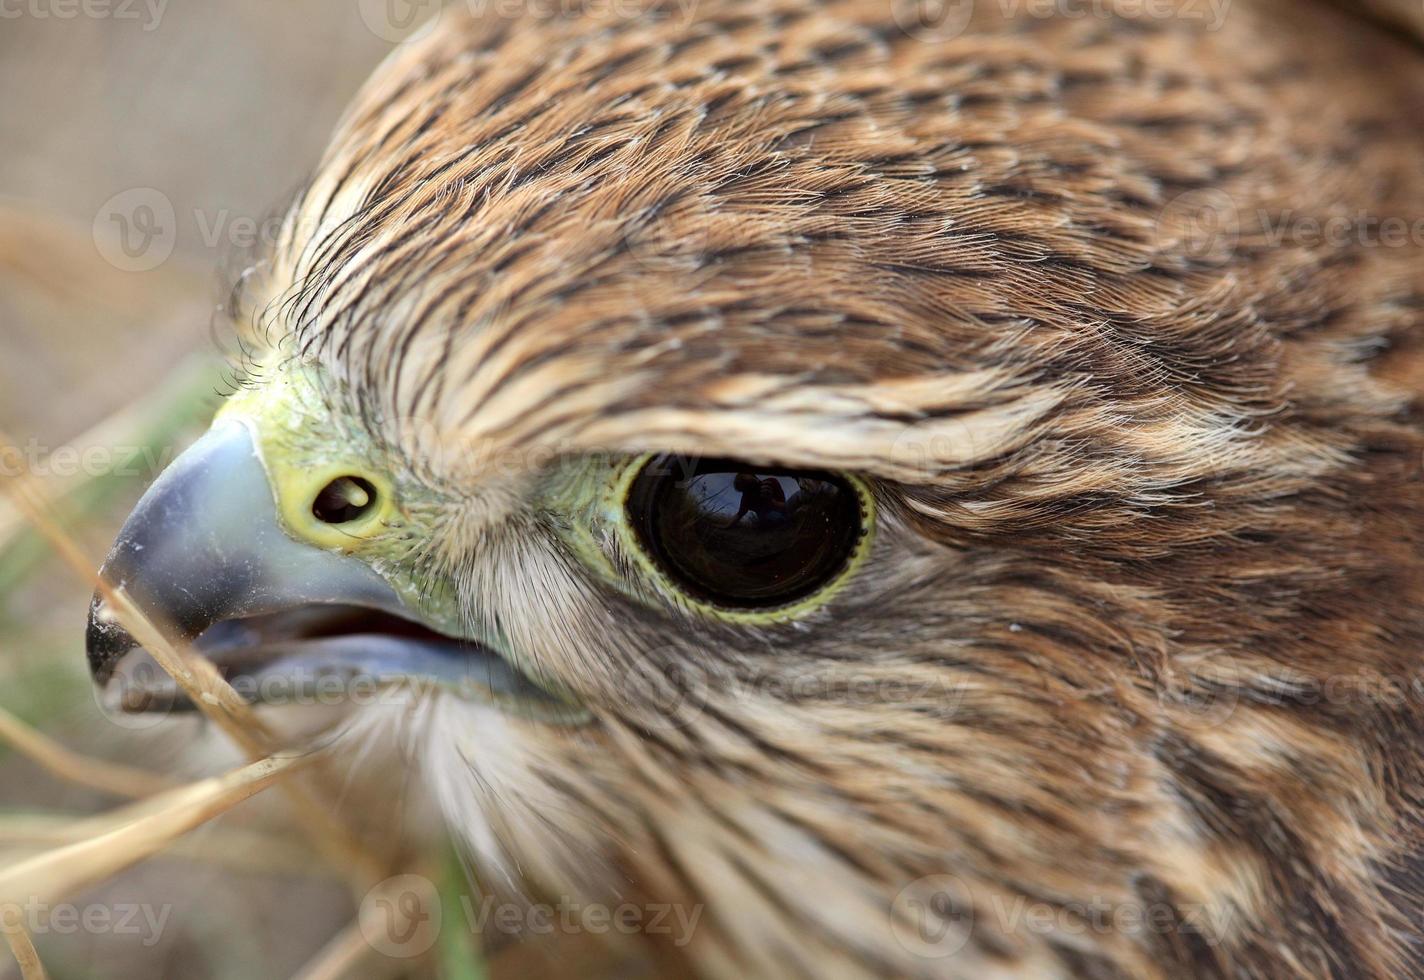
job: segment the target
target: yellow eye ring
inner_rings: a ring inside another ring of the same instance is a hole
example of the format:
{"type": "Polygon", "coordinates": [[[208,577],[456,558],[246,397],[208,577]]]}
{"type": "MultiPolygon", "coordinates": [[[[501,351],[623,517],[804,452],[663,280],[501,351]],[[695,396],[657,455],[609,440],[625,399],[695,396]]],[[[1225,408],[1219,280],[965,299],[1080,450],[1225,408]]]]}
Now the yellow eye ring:
{"type": "Polygon", "coordinates": [[[662,454],[648,454],[630,461],[616,480],[610,504],[627,553],[661,594],[683,607],[727,621],[753,623],[796,620],[825,605],[852,578],[870,550],[875,522],[874,497],[860,478],[842,472],[757,465],[733,459],[690,459],[662,454]]]}

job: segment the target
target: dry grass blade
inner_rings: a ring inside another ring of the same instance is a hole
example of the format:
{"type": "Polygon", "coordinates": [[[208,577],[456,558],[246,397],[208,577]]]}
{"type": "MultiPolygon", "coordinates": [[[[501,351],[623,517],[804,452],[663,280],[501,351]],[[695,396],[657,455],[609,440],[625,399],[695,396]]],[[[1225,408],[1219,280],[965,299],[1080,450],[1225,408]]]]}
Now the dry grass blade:
{"type": "Polygon", "coordinates": [[[158,628],[132,601],[122,587],[113,587],[99,579],[97,584],[107,606],[137,641],[163,669],[173,677],[191,700],[250,756],[262,757],[274,742],[271,731],[252,711],[250,707],[227,682],[211,661],[195,656],[168,641],[158,628]]]}
{"type": "MultiPolygon", "coordinates": [[[[359,921],[354,921],[337,933],[295,976],[292,980],[340,980],[344,977],[354,976],[356,967],[372,955],[374,951],[362,932],[359,921]]],[[[359,974],[366,980],[370,980],[371,971],[367,970],[359,974]]]]}
{"type": "MultiPolygon", "coordinates": [[[[112,587],[93,572],[91,564],[70,537],[50,518],[32,486],[25,480],[10,480],[7,487],[16,506],[82,580],[96,585],[113,614],[163,669],[169,673],[195,705],[241,748],[249,758],[258,759],[270,754],[276,742],[269,730],[209,661],[171,644],[144,612],[136,607],[121,588],[112,587]]],[[[354,888],[361,894],[385,876],[380,862],[369,853],[342,823],[336,820],[303,786],[289,782],[283,787],[315,844],[339,866],[350,870],[354,888]]],[[[0,430],[0,452],[11,447],[14,441],[0,430]]]]}
{"type": "Polygon", "coordinates": [[[60,778],[108,793],[131,798],[148,796],[173,788],[175,783],[154,773],[116,763],[91,758],[72,751],[0,707],[0,739],[60,778]]]}
{"type": "Polygon", "coordinates": [[[104,879],[166,847],[171,841],[217,816],[315,759],[312,755],[264,759],[218,777],[209,778],[130,805],[94,821],[96,832],[87,838],[20,862],[0,873],[0,908],[7,911],[38,899],[51,902],[104,879]]]}
{"type": "MultiPolygon", "coordinates": [[[[207,864],[249,875],[276,873],[324,878],[341,877],[345,872],[323,861],[300,839],[240,828],[214,827],[205,829],[201,837],[178,839],[158,857],[207,864]]],[[[31,813],[0,813],[0,847],[33,853],[80,842],[95,833],[96,822],[107,818],[76,814],[35,812],[31,813]]]]}
{"type": "Polygon", "coordinates": [[[47,975],[31,938],[21,922],[9,921],[11,917],[7,915],[3,924],[3,930],[12,953],[20,968],[22,980],[45,980],[47,975]]]}
{"type": "MultiPolygon", "coordinates": [[[[430,928],[431,906],[421,900],[411,910],[400,897],[410,888],[402,876],[378,884],[362,901],[355,920],[330,939],[316,955],[294,976],[293,980],[339,980],[346,977],[358,977],[367,980],[410,975],[414,957],[432,955],[439,949],[432,944],[441,936],[437,907],[436,927],[426,943],[421,941],[421,931],[430,928]]],[[[428,900],[439,903],[439,895],[430,895],[428,900]]],[[[461,972],[460,977],[484,975],[461,972]]]]}
{"type": "MultiPolygon", "coordinates": [[[[70,537],[47,515],[44,502],[29,483],[21,478],[7,483],[11,498],[22,515],[42,534],[63,560],[81,579],[94,585],[103,595],[106,602],[125,627],[163,668],[172,675],[192,701],[254,758],[265,756],[271,733],[210,662],[174,647],[151,620],[131,602],[121,588],[113,588],[93,572],[91,563],[70,537]]],[[[11,449],[15,443],[4,432],[0,432],[0,450],[11,449]]]]}

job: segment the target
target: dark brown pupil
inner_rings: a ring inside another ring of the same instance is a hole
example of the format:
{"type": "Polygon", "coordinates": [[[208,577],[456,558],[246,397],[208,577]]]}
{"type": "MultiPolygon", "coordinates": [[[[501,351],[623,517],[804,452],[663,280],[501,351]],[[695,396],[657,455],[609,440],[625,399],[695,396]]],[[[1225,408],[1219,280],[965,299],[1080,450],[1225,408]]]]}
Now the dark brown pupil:
{"type": "Polygon", "coordinates": [[[725,606],[761,608],[785,605],[811,594],[843,570],[862,532],[858,496],[847,480],[830,472],[759,467],[732,459],[689,460],[661,455],[650,460],[634,480],[627,502],[628,515],[646,550],[665,573],[694,598],[725,606]]]}

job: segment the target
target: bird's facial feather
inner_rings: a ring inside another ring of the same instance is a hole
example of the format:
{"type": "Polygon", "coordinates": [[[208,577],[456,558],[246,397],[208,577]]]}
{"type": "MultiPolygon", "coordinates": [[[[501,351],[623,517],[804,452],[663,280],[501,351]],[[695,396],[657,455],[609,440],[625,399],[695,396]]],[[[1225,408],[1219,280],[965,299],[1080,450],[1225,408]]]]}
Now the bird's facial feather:
{"type": "MultiPolygon", "coordinates": [[[[437,445],[412,419],[390,424],[357,417],[341,386],[320,369],[289,364],[228,401],[218,421],[240,420],[253,434],[284,531],[299,542],[359,559],[388,583],[414,618],[440,633],[485,644],[550,689],[567,694],[578,685],[580,656],[606,661],[596,638],[606,635],[598,622],[609,605],[623,601],[627,612],[666,628],[695,631],[701,621],[749,626],[803,623],[855,581],[873,546],[877,515],[871,486],[849,473],[789,470],[774,465],[758,471],[775,484],[769,491],[757,480],[733,487],[751,472],[697,475],[698,459],[670,455],[527,452],[484,466],[477,481],[457,488],[440,459],[454,452],[466,460],[480,448],[437,445]],[[729,549],[715,569],[734,590],[757,563],[773,562],[754,600],[711,597],[681,580],[675,564],[688,541],[663,542],[664,529],[642,529],[638,488],[653,484],[682,493],[707,493],[710,479],[716,511],[693,515],[683,534],[715,538],[714,546],[729,549]],[[820,568],[804,569],[798,542],[821,553],[820,568]],[[327,500],[341,486],[358,497],[327,500]],[[334,517],[323,509],[348,508],[334,517]]],[[[758,470],[753,461],[725,461],[734,470],[758,470]]]]}
{"type": "Polygon", "coordinates": [[[1002,16],[982,3],[962,36],[927,42],[895,22],[895,4],[856,0],[707,0],[687,18],[458,17],[397,52],[358,98],[270,254],[251,269],[232,312],[244,336],[249,385],[229,410],[275,426],[264,443],[279,488],[304,487],[288,526],[299,537],[313,483],[352,466],[397,508],[350,540],[316,536],[376,569],[421,616],[489,642],[590,715],[583,726],[543,725],[443,694],[428,698],[422,760],[452,822],[491,864],[607,895],[631,882],[665,899],[713,906],[696,944],[702,967],[726,975],[1199,975],[1277,975],[1283,948],[1304,976],[1338,973],[1341,943],[1370,976],[1403,975],[1407,934],[1380,868],[1417,864],[1418,710],[1307,696],[1343,669],[1416,680],[1421,621],[1419,429],[1419,249],[1263,243],[1253,229],[1195,250],[1187,194],[1229,201],[1229,216],[1419,212],[1419,131],[1397,105],[1424,105],[1410,57],[1323,8],[1241,0],[1219,33],[1184,18],[1002,16]],[[620,518],[618,487],[648,453],[842,474],[872,500],[872,531],[837,587],[787,615],[735,617],[685,601],[639,555],[620,518]],[[975,934],[951,960],[923,959],[891,933],[902,888],[947,872],[965,889],[975,934]],[[1096,904],[1176,915],[1166,933],[1070,927],[1096,904]],[[996,915],[1028,901],[1071,925],[1041,931],[996,915]],[[1206,937],[1181,927],[1192,908],[1214,925],[1206,937]]]}

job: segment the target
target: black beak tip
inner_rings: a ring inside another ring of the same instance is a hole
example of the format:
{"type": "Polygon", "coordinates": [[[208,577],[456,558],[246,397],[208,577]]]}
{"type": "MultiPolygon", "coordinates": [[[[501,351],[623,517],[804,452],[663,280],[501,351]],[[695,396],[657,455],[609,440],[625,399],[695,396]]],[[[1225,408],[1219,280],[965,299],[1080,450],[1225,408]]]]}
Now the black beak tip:
{"type": "Polygon", "coordinates": [[[121,626],[107,609],[100,593],[96,592],[91,602],[86,631],[86,650],[89,667],[95,683],[102,687],[108,684],[118,663],[137,643],[130,633],[121,626]]]}
{"type": "MultiPolygon", "coordinates": [[[[400,598],[374,569],[351,557],[337,554],[292,537],[282,526],[270,481],[247,425],[236,421],[217,425],[180,455],[145,492],[122,527],[99,573],[104,582],[124,589],[126,601],[145,614],[150,627],[175,644],[194,644],[207,629],[223,621],[261,615],[311,603],[355,604],[397,612],[403,608],[400,598]]],[[[93,679],[108,689],[127,655],[140,645],[103,599],[102,591],[91,600],[86,631],[87,660],[93,679]]]]}

